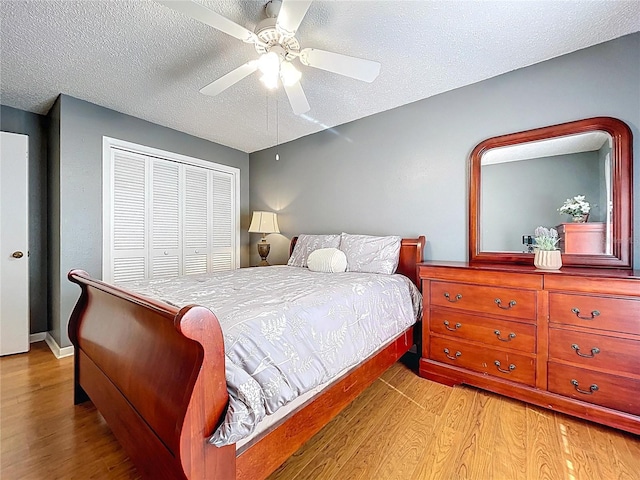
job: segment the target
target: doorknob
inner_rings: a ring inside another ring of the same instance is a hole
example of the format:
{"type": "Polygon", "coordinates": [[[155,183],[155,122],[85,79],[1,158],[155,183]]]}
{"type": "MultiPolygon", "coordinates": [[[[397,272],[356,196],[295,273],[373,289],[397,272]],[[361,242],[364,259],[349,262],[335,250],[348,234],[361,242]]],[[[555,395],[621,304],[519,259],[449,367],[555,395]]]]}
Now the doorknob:
{"type": "Polygon", "coordinates": [[[23,252],[19,251],[16,251],[12,253],[12,257],[18,259],[23,257],[23,252]]]}

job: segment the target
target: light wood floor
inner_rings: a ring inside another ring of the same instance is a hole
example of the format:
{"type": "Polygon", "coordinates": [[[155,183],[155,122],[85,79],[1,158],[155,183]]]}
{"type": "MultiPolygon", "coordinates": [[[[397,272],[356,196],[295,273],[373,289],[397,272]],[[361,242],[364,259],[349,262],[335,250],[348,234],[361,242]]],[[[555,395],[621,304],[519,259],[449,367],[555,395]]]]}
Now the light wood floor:
{"type": "MultiPolygon", "coordinates": [[[[271,476],[269,480],[422,479],[520,479],[579,480],[640,479],[640,438],[466,387],[451,388],[421,379],[406,366],[398,362],[271,476]]],[[[137,473],[91,402],[75,407],[72,401],[72,358],[56,360],[44,343],[36,343],[28,354],[0,358],[1,388],[0,459],[2,479],[138,479],[137,473]]]]}

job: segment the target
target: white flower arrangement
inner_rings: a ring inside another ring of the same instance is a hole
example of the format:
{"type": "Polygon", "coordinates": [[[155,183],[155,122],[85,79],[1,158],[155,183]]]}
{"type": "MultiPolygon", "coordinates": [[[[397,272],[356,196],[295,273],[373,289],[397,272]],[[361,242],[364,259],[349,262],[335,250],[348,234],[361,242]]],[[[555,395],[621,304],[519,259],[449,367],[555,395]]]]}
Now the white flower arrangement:
{"type": "Polygon", "coordinates": [[[535,239],[534,237],[535,244],[534,248],[545,251],[550,251],[557,250],[556,246],[559,240],[558,233],[556,229],[552,228],[549,229],[543,226],[539,226],[534,231],[535,239]]]}
{"type": "Polygon", "coordinates": [[[567,214],[573,217],[579,216],[583,216],[589,214],[591,208],[589,202],[585,200],[585,195],[578,195],[571,199],[567,199],[564,203],[557,211],[561,214],[567,214]]]}

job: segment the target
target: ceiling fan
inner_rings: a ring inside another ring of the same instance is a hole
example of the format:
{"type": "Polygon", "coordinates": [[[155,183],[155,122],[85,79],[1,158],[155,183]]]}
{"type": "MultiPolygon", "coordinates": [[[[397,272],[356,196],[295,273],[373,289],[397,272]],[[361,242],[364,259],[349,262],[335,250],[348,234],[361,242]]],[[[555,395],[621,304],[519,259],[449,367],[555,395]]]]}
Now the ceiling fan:
{"type": "Polygon", "coordinates": [[[308,101],[300,83],[301,73],[292,63],[296,58],[304,65],[321,69],[371,83],[379,74],[381,65],[377,62],[313,48],[301,48],[295,34],[313,0],[270,0],[265,7],[267,18],[259,22],[253,32],[247,29],[193,0],[158,0],[159,3],[184,14],[247,43],[252,43],[260,57],[248,62],[202,88],[200,92],[206,95],[215,96],[259,69],[262,74],[260,80],[269,89],[277,88],[281,82],[294,112],[298,116],[310,110],[308,101]]]}

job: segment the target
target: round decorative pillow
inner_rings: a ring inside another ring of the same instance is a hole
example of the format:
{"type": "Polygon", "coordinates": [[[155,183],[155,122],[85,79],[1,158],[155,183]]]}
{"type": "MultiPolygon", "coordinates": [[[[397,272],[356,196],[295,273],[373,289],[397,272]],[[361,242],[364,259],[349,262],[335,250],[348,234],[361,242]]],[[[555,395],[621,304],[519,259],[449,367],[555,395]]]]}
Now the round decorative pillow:
{"type": "Polygon", "coordinates": [[[347,261],[345,253],[336,248],[324,248],[315,250],[309,254],[307,261],[308,268],[312,271],[330,273],[341,272],[345,272],[347,268],[347,261]]]}

